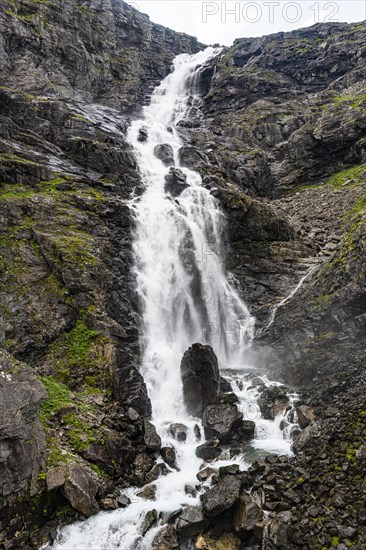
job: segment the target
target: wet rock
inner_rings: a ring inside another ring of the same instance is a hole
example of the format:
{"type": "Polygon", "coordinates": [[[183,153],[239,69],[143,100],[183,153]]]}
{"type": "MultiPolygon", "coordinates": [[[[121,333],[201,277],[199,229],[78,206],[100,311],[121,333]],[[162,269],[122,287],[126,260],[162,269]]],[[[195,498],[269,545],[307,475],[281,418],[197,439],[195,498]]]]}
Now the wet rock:
{"type": "Polygon", "coordinates": [[[213,460],[221,454],[222,450],[219,446],[219,442],[218,438],[212,438],[196,448],[196,456],[206,461],[213,460]]]}
{"type": "Polygon", "coordinates": [[[99,511],[99,507],[96,498],[98,487],[93,477],[82,467],[74,463],[70,463],[68,467],[68,476],[63,486],[62,491],[64,495],[68,500],[73,508],[87,518],[95,514],[99,511]]]}
{"type": "Polygon", "coordinates": [[[217,396],[213,402],[215,404],[234,404],[239,402],[239,398],[238,397],[235,393],[231,392],[229,393],[222,394],[218,396],[217,396]]]}
{"type": "Polygon", "coordinates": [[[197,170],[201,165],[208,162],[208,159],[206,155],[196,147],[187,145],[180,148],[178,154],[179,162],[181,166],[188,168],[197,170]]]}
{"type": "Polygon", "coordinates": [[[236,430],[242,421],[242,415],[238,410],[237,405],[227,404],[217,405],[209,405],[205,408],[203,416],[203,424],[206,438],[217,437],[221,443],[229,443],[231,440],[236,430]]]}
{"type": "Polygon", "coordinates": [[[244,495],[245,496],[241,496],[236,506],[234,517],[234,528],[236,532],[245,531],[249,531],[253,530],[255,526],[258,522],[262,520],[263,513],[260,507],[248,496],[244,495]]]}
{"type": "Polygon", "coordinates": [[[123,494],[118,496],[117,497],[117,502],[120,507],[124,508],[131,504],[131,501],[128,496],[123,494]]]}
{"type": "Polygon", "coordinates": [[[151,422],[144,418],[144,441],[147,448],[153,451],[159,451],[161,447],[161,437],[157,434],[155,426],[151,422]]]}
{"type": "Polygon", "coordinates": [[[265,419],[272,420],[279,414],[283,414],[285,411],[289,403],[289,399],[286,394],[282,387],[278,386],[272,386],[274,387],[267,388],[262,392],[258,400],[258,404],[260,408],[262,414],[265,419]]]}
{"type": "Polygon", "coordinates": [[[217,358],[212,348],[208,345],[194,344],[185,352],[181,362],[181,374],[183,385],[183,392],[188,413],[194,416],[202,417],[205,407],[215,399],[220,393],[220,379],[217,358]]]}
{"type": "Polygon", "coordinates": [[[148,137],[148,132],[146,127],[143,127],[139,129],[138,136],[138,141],[143,143],[147,141],[148,137]]]}
{"type": "Polygon", "coordinates": [[[255,432],[255,422],[250,420],[243,420],[240,426],[239,427],[238,432],[242,440],[248,441],[254,438],[255,432]]]}
{"type": "Polygon", "coordinates": [[[194,433],[196,437],[196,441],[200,441],[201,439],[201,430],[198,424],[195,424],[194,429],[194,433]]]}
{"type": "Polygon", "coordinates": [[[165,177],[165,191],[173,197],[178,197],[182,192],[185,189],[190,186],[187,182],[187,178],[183,171],[177,168],[171,167],[168,173],[165,177]]]}
{"type": "Polygon", "coordinates": [[[123,365],[121,364],[115,371],[113,375],[113,388],[115,396],[120,402],[124,406],[128,405],[132,407],[143,417],[147,417],[151,416],[151,403],[147,391],[146,385],[141,374],[136,367],[128,364],[123,365]]]}
{"type": "Polygon", "coordinates": [[[181,537],[186,538],[194,536],[205,530],[209,526],[209,521],[205,517],[200,509],[196,507],[190,506],[186,506],[183,510],[177,521],[175,526],[178,534],[181,537]]]}
{"type": "Polygon", "coordinates": [[[142,498],[146,500],[155,500],[156,495],[156,491],[157,489],[155,485],[148,485],[141,490],[136,493],[136,496],[142,498]]]}
{"type": "Polygon", "coordinates": [[[154,509],[152,509],[145,514],[145,517],[141,528],[141,532],[144,537],[146,533],[147,533],[147,531],[153,527],[157,523],[158,517],[157,511],[154,509]]]}
{"type": "Polygon", "coordinates": [[[313,422],[315,421],[315,415],[314,410],[310,407],[306,405],[301,405],[297,407],[296,406],[296,411],[298,418],[298,422],[300,426],[301,429],[305,429],[308,426],[313,422]]]}
{"type": "Polygon", "coordinates": [[[170,425],[169,429],[169,433],[172,437],[178,441],[182,442],[186,441],[187,437],[188,429],[184,424],[176,423],[170,425]]]}
{"type": "Polygon", "coordinates": [[[174,154],[171,145],[167,144],[159,144],[155,146],[154,151],[155,156],[162,161],[165,166],[174,166],[174,154]]]}
{"type": "Polygon", "coordinates": [[[196,476],[199,481],[202,482],[207,481],[211,476],[216,474],[217,472],[218,471],[213,468],[207,467],[202,470],[198,472],[196,476]]]}
{"type": "Polygon", "coordinates": [[[185,485],[185,487],[184,489],[186,494],[187,494],[193,497],[194,499],[197,495],[197,491],[198,492],[196,488],[191,485],[185,485]]]}
{"type": "Polygon", "coordinates": [[[161,529],[155,537],[152,543],[151,550],[178,550],[179,548],[176,530],[173,525],[169,524],[161,529]]]}
{"type": "Polygon", "coordinates": [[[222,393],[229,393],[233,391],[233,389],[231,383],[222,376],[220,376],[220,388],[222,393]]]}
{"type": "Polygon", "coordinates": [[[107,510],[114,510],[118,508],[118,503],[116,499],[110,497],[106,497],[100,501],[101,507],[102,509],[107,510]]]}
{"type": "Polygon", "coordinates": [[[240,472],[240,468],[239,465],[235,464],[231,464],[227,466],[223,466],[219,468],[219,474],[220,478],[222,478],[228,475],[236,475],[240,472]]]}
{"type": "Polygon", "coordinates": [[[230,509],[238,501],[241,487],[241,481],[234,476],[227,476],[211,489],[204,494],[202,498],[204,514],[210,517],[214,517],[230,509]]]}
{"type": "Polygon", "coordinates": [[[176,453],[173,447],[169,447],[167,446],[161,448],[161,456],[164,461],[165,462],[172,468],[176,468],[176,453]]]}

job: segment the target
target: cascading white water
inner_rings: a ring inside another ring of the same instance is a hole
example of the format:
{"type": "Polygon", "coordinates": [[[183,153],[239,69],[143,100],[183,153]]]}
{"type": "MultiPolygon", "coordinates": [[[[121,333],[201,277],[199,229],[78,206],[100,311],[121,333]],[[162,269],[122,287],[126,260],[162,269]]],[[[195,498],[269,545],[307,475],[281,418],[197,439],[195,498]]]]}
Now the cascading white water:
{"type": "Polygon", "coordinates": [[[146,189],[142,197],[136,198],[131,204],[136,222],[135,247],[137,289],[141,300],[143,323],[141,331],[143,358],[142,370],[153,406],[153,420],[160,429],[162,423],[179,419],[185,416],[179,365],[183,354],[192,343],[206,341],[212,345],[221,363],[226,366],[243,365],[245,348],[253,338],[254,320],[226,276],[222,259],[221,236],[224,220],[215,198],[202,186],[200,175],[186,168],[181,168],[186,175],[189,186],[175,200],[165,190],[165,178],[169,169],[154,155],[156,145],[167,144],[174,150],[175,165],[179,167],[178,152],[183,144],[177,129],[177,124],[185,114],[195,78],[195,69],[219,51],[209,48],[193,56],[182,54],[174,60],[174,70],[153,93],[151,104],[145,108],[143,119],[132,124],[129,131],[129,139],[134,148],[142,179],[146,189]],[[142,127],[148,134],[147,141],[139,142],[139,133],[142,127]]]}
{"type": "MultiPolygon", "coordinates": [[[[254,336],[254,320],[225,273],[221,243],[224,217],[215,198],[202,186],[199,174],[186,168],[181,168],[187,178],[188,187],[175,199],[165,191],[165,177],[169,170],[156,156],[154,150],[157,145],[168,144],[174,150],[174,167],[179,167],[179,150],[183,145],[177,125],[195,100],[195,86],[200,65],[219,53],[220,49],[209,48],[194,55],[181,54],[174,61],[174,70],[153,93],[150,105],[144,108],[142,119],[131,123],[128,138],[134,149],[144,189],[142,196],[131,199],[130,206],[135,222],[134,250],[137,291],[140,299],[142,322],[141,330],[142,372],[147,385],[153,411],[153,421],[162,439],[163,445],[172,445],[176,448],[178,469],[156,480],[156,499],[153,503],[134,496],[132,504],[126,509],[98,515],[86,521],[62,529],[53,547],[57,549],[130,550],[148,550],[159,526],[152,529],[142,538],[140,530],[145,513],[153,508],[161,512],[171,512],[187,504],[199,505],[199,492],[195,498],[186,493],[185,486],[197,484],[196,474],[203,462],[194,455],[197,443],[194,427],[200,421],[189,416],[184,406],[180,368],[181,356],[192,343],[204,341],[211,344],[217,354],[220,366],[235,373],[245,365],[245,353],[254,336]],[[181,444],[169,436],[169,426],[176,422],[183,423],[188,429],[187,441],[181,444]],[[141,140],[142,128],[146,138],[141,140]]],[[[283,437],[277,424],[263,420],[256,437],[262,442],[268,439],[273,450],[273,438],[280,441],[283,437]]],[[[253,399],[247,391],[249,383],[238,392],[242,408],[252,403],[253,399]]],[[[132,488],[128,494],[133,496],[136,491],[132,488]]],[[[289,452],[289,443],[284,451],[289,452]]]]}

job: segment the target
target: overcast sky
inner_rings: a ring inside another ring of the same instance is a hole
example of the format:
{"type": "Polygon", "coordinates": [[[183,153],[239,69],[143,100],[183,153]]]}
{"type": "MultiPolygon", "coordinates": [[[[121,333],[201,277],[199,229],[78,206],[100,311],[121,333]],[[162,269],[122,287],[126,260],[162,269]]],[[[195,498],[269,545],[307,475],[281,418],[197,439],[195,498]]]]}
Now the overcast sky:
{"type": "Polygon", "coordinates": [[[151,20],[178,31],[182,31],[195,36],[202,42],[206,44],[219,43],[223,45],[231,45],[235,38],[250,36],[259,36],[280,31],[287,31],[311,25],[317,22],[332,21],[353,22],[366,20],[366,0],[302,0],[292,1],[288,0],[226,1],[176,0],[126,0],[132,5],[150,16],[151,20]]]}

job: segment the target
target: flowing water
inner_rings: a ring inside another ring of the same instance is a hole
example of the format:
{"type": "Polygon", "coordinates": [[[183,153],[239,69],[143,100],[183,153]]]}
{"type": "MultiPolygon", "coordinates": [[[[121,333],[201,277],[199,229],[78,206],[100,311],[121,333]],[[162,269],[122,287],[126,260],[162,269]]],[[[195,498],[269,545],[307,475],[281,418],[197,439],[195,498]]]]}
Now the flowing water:
{"type": "MultiPolygon", "coordinates": [[[[180,363],[183,354],[191,344],[203,341],[212,345],[218,357],[219,363],[240,399],[240,407],[247,418],[256,420],[257,430],[251,449],[267,452],[290,453],[290,437],[280,429],[281,415],[273,422],[261,419],[257,405],[258,390],[243,375],[251,366],[247,364],[246,353],[254,336],[254,320],[225,271],[222,238],[225,221],[216,199],[202,186],[200,174],[182,167],[188,186],[175,198],[165,191],[165,177],[170,169],[155,155],[155,146],[168,143],[173,151],[174,167],[179,167],[179,151],[183,144],[179,134],[180,122],[198,102],[196,88],[201,65],[219,53],[218,49],[208,48],[194,55],[181,54],[174,61],[174,69],[154,91],[150,105],[144,108],[142,119],[131,123],[128,138],[134,149],[144,189],[143,195],[131,199],[130,206],[135,222],[134,249],[136,282],[140,302],[142,322],[141,330],[142,372],[146,382],[153,409],[152,420],[162,439],[162,444],[175,446],[179,471],[173,470],[156,481],[156,500],[152,502],[136,496],[136,488],[126,491],[133,502],[126,509],[101,513],[87,520],[62,529],[53,547],[57,549],[129,550],[150,549],[153,538],[160,527],[155,527],[141,537],[141,526],[146,512],[154,508],[163,516],[187,504],[199,505],[199,497],[204,488],[194,497],[186,493],[185,486],[198,484],[196,475],[203,463],[195,454],[197,443],[195,427],[200,421],[188,415],[184,405],[180,372],[180,363]],[[178,442],[169,435],[169,426],[177,421],[188,427],[187,442],[178,442]]],[[[230,461],[230,455],[224,453],[216,463],[217,467],[230,461]]],[[[249,464],[244,454],[234,460],[244,468],[249,464]]]]}

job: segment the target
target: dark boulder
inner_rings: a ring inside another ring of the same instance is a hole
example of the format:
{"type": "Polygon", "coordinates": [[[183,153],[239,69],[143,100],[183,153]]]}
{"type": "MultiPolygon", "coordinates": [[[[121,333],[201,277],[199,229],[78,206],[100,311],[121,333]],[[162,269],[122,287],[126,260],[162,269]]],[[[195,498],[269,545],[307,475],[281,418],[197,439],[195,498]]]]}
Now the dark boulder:
{"type": "Polygon", "coordinates": [[[203,416],[203,424],[206,438],[210,438],[217,437],[221,443],[227,444],[231,441],[239,426],[241,425],[243,416],[239,411],[236,405],[232,404],[215,404],[213,405],[209,405],[205,408],[203,416]]]}
{"type": "Polygon", "coordinates": [[[221,454],[222,450],[219,446],[219,440],[216,438],[214,438],[208,441],[207,441],[201,445],[196,448],[196,456],[206,461],[210,460],[214,460],[216,458],[221,454]]]}
{"type": "Polygon", "coordinates": [[[236,532],[245,531],[249,531],[253,530],[255,525],[263,519],[263,513],[260,507],[247,495],[242,495],[236,506],[234,518],[234,528],[236,532]]]}
{"type": "Polygon", "coordinates": [[[115,396],[123,406],[131,406],[143,417],[150,417],[152,412],[150,400],[148,396],[146,385],[141,374],[136,367],[126,364],[127,365],[122,365],[115,369],[113,376],[113,391],[115,396]]]}
{"type": "Polygon", "coordinates": [[[188,506],[184,508],[176,523],[176,529],[179,536],[183,538],[187,538],[192,537],[198,534],[206,529],[209,525],[209,521],[205,517],[200,509],[192,506],[188,506]]]}
{"type": "Polygon", "coordinates": [[[171,167],[168,173],[165,177],[165,191],[171,195],[171,196],[176,197],[180,195],[189,185],[187,182],[187,177],[182,170],[171,167]]]}
{"type": "Polygon", "coordinates": [[[169,524],[161,529],[155,537],[152,543],[151,550],[178,550],[179,547],[176,530],[173,525],[169,524]]]}
{"type": "Polygon", "coordinates": [[[181,373],[183,385],[183,391],[185,403],[189,414],[202,418],[203,412],[208,404],[212,403],[216,397],[220,394],[220,377],[217,358],[213,350],[210,346],[197,343],[192,345],[184,354],[181,363],[181,373]]]}
{"type": "Polygon", "coordinates": [[[154,509],[147,511],[141,529],[141,534],[144,536],[150,528],[151,529],[157,523],[158,517],[157,511],[154,509]]]}
{"type": "Polygon", "coordinates": [[[98,486],[91,474],[78,464],[72,463],[68,465],[68,470],[65,482],[62,488],[62,492],[73,508],[87,518],[98,513],[99,508],[96,497],[98,486]]]}
{"type": "Polygon", "coordinates": [[[172,147],[168,144],[159,144],[155,146],[154,151],[155,156],[162,161],[162,163],[166,166],[174,166],[174,155],[172,147]]]}
{"type": "Polygon", "coordinates": [[[289,404],[289,399],[284,390],[282,386],[271,386],[273,387],[266,388],[261,394],[258,400],[258,404],[261,412],[264,418],[269,420],[273,420],[278,414],[283,414],[289,404]]]}
{"type": "Polygon", "coordinates": [[[146,128],[144,127],[143,127],[139,129],[138,136],[138,141],[143,143],[147,141],[148,137],[148,132],[146,128]]]}
{"type": "Polygon", "coordinates": [[[209,517],[214,517],[228,510],[235,505],[239,498],[241,486],[241,482],[236,476],[227,476],[211,489],[204,494],[202,498],[204,514],[209,517]]]}
{"type": "Polygon", "coordinates": [[[188,428],[183,424],[179,423],[174,423],[170,425],[169,430],[169,434],[175,439],[182,442],[186,441],[187,437],[188,428]]]}
{"type": "Polygon", "coordinates": [[[220,380],[221,390],[222,393],[229,393],[233,391],[232,385],[231,384],[227,379],[222,376],[220,376],[220,380]]]}
{"type": "Polygon", "coordinates": [[[173,447],[169,447],[167,446],[161,448],[161,456],[166,464],[173,468],[176,468],[176,453],[173,447]]]}
{"type": "Polygon", "coordinates": [[[155,426],[150,422],[146,419],[144,419],[144,441],[147,448],[153,451],[159,451],[161,447],[161,439],[159,435],[157,434],[155,426]]]}

